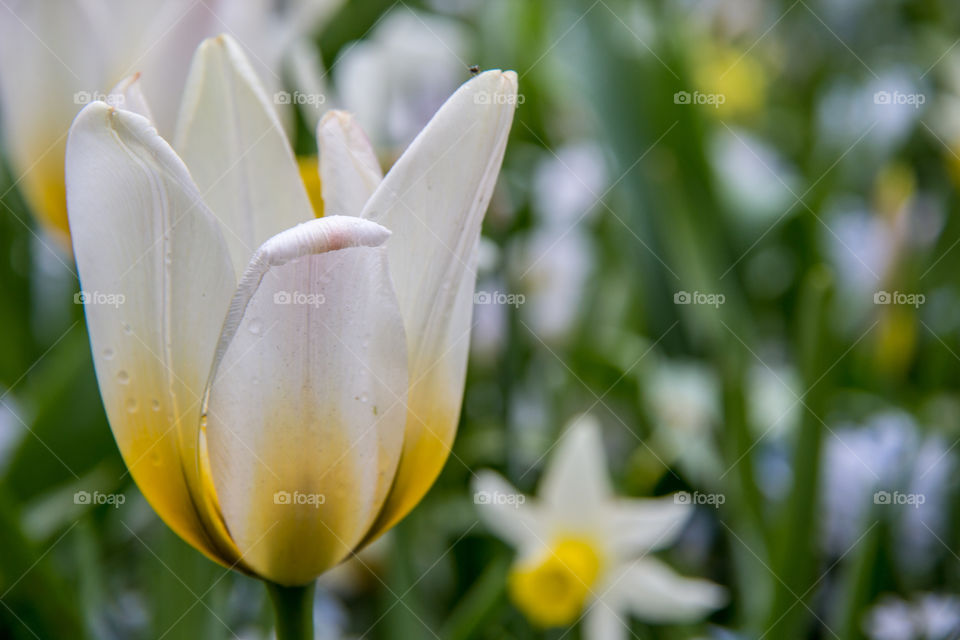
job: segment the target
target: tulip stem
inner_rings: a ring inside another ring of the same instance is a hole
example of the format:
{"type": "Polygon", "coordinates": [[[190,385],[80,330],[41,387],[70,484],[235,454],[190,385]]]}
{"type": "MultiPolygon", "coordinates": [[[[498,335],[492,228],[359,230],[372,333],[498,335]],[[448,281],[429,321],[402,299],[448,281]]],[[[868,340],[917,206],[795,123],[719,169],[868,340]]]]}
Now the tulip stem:
{"type": "Polygon", "coordinates": [[[315,581],[306,585],[289,587],[269,582],[265,582],[275,614],[276,640],[313,640],[314,636],[313,621],[313,604],[315,589],[315,581]]]}

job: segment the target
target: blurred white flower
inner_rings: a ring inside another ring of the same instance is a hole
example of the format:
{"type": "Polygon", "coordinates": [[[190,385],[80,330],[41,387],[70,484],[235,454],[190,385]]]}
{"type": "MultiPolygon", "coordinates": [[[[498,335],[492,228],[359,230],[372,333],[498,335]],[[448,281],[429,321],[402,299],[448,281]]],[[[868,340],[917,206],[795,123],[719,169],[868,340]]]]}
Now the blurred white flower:
{"type": "Polygon", "coordinates": [[[757,364],[749,370],[747,382],[748,386],[747,397],[750,422],[757,436],[769,437],[778,439],[792,432],[796,427],[801,415],[802,406],[801,399],[803,394],[797,372],[792,368],[784,366],[773,367],[757,364]]]}
{"type": "Polygon", "coordinates": [[[565,231],[598,208],[598,201],[605,189],[608,178],[602,151],[595,143],[572,143],[555,150],[538,163],[533,176],[532,207],[540,225],[565,231]]]}
{"type": "Polygon", "coordinates": [[[867,0],[818,0],[811,9],[823,17],[833,30],[838,31],[842,34],[844,28],[850,29],[855,27],[858,20],[866,19],[862,14],[864,10],[875,6],[867,0]]]}
{"type": "Polygon", "coordinates": [[[520,272],[517,278],[525,296],[525,301],[521,308],[523,318],[539,338],[548,342],[562,340],[569,335],[581,313],[581,303],[585,287],[589,279],[593,265],[593,249],[589,238],[579,227],[572,227],[561,233],[556,227],[537,229],[529,237],[519,241],[519,254],[513,263],[513,269],[520,272]]]}
{"type": "Polygon", "coordinates": [[[960,625],[960,598],[951,594],[924,593],[915,595],[909,600],[904,600],[892,595],[885,596],[868,613],[863,622],[863,629],[870,640],[949,640],[955,637],[960,625]]]}
{"type": "Polygon", "coordinates": [[[468,50],[469,36],[457,21],[414,11],[405,6],[388,11],[369,36],[346,47],[334,65],[336,86],[344,108],[354,113],[361,125],[378,148],[404,147],[412,140],[446,98],[465,78],[469,64],[464,60],[468,50]]]}
{"type": "Polygon", "coordinates": [[[3,137],[19,186],[34,214],[57,239],[67,246],[67,224],[63,170],[66,136],[72,120],[85,104],[98,100],[121,100],[116,96],[107,97],[112,87],[134,73],[142,72],[141,87],[161,135],[171,135],[193,52],[204,38],[226,31],[238,41],[270,89],[280,86],[279,68],[283,54],[291,43],[316,26],[342,0],[297,0],[290,2],[219,0],[198,3],[191,0],[141,0],[137,2],[111,2],[107,0],[67,0],[53,5],[44,2],[14,1],[0,7],[0,107],[3,137]]]}
{"type": "Polygon", "coordinates": [[[954,461],[946,444],[939,435],[923,435],[910,415],[897,411],[884,411],[869,418],[863,427],[843,426],[832,431],[825,443],[823,466],[824,541],[828,552],[843,554],[869,525],[867,516],[892,518],[899,549],[910,550],[897,559],[905,571],[919,574],[928,569],[942,548],[937,540],[947,526],[945,511],[948,481],[952,477],[954,461]],[[906,504],[898,504],[877,495],[877,491],[915,498],[906,504]]]}
{"type": "Polygon", "coordinates": [[[713,443],[713,429],[719,418],[719,382],[711,368],[697,362],[662,359],[644,375],[643,386],[645,403],[655,430],[652,439],[653,447],[668,464],[678,463],[683,471],[698,483],[714,484],[722,471],[719,455],[713,443]]]}
{"type": "Polygon", "coordinates": [[[717,131],[710,142],[709,151],[711,163],[718,180],[719,191],[730,210],[748,221],[768,223],[778,219],[791,209],[796,199],[795,194],[799,195],[803,192],[798,190],[799,179],[796,172],[775,148],[746,131],[723,128],[717,131]]]}
{"type": "Polygon", "coordinates": [[[551,379],[551,368],[542,361],[534,363],[526,373],[524,379],[514,384],[510,394],[509,404],[507,408],[508,441],[510,445],[506,452],[508,468],[524,474],[537,465],[555,441],[555,422],[551,415],[552,399],[563,384],[551,379]]]}
{"type": "Polygon", "coordinates": [[[534,170],[531,206],[537,217],[537,227],[528,237],[518,241],[514,270],[527,298],[522,310],[525,319],[540,338],[546,340],[561,340],[567,336],[580,315],[582,299],[594,260],[592,244],[583,221],[597,208],[607,180],[603,156],[599,148],[592,144],[570,144],[545,157],[534,170]]]}
{"type": "Polygon", "coordinates": [[[837,203],[833,212],[829,212],[825,218],[830,228],[823,230],[823,236],[827,244],[829,254],[844,293],[844,303],[850,312],[872,308],[874,294],[881,286],[884,277],[895,258],[896,237],[891,228],[878,216],[870,212],[861,202],[837,203]]]}
{"type": "Polygon", "coordinates": [[[903,465],[905,456],[915,445],[917,437],[916,425],[911,417],[901,412],[889,412],[877,413],[869,419],[865,426],[846,425],[835,429],[827,436],[824,444],[822,497],[826,514],[822,521],[826,549],[837,554],[843,554],[864,530],[864,522],[872,507],[874,492],[880,489],[888,490],[898,486],[905,472],[903,465]]]}
{"type": "Polygon", "coordinates": [[[914,80],[919,74],[903,68],[891,68],[880,71],[879,77],[871,79],[864,84],[855,84],[844,78],[837,81],[829,87],[817,105],[817,115],[821,145],[844,153],[856,142],[853,157],[869,155],[873,160],[881,158],[904,140],[919,119],[927,105],[925,88],[917,84],[914,80]]]}
{"type": "Polygon", "coordinates": [[[4,469],[16,448],[29,430],[25,425],[25,420],[21,416],[25,414],[10,389],[0,386],[0,470],[4,469]]]}
{"type": "MultiPolygon", "coordinates": [[[[507,325],[509,306],[501,304],[478,304],[475,296],[473,312],[473,326],[470,347],[472,355],[482,360],[490,361],[500,354],[507,336],[507,325]]],[[[477,255],[477,269],[478,279],[476,292],[508,292],[507,285],[495,275],[501,261],[501,252],[496,243],[481,235],[477,255]]]]}
{"type": "Polygon", "coordinates": [[[630,636],[628,614],[653,623],[696,621],[726,603],[725,589],[709,581],[682,577],[666,564],[651,557],[649,553],[674,543],[694,507],[671,496],[649,500],[625,499],[615,496],[609,481],[599,424],[588,415],[575,419],[561,439],[542,477],[538,498],[527,499],[495,472],[482,472],[473,486],[481,516],[494,533],[518,549],[518,555],[509,579],[509,591],[512,601],[532,622],[543,627],[568,626],[584,617],[587,640],[616,640],[630,636]]]}
{"type": "Polygon", "coordinates": [[[911,550],[896,556],[902,571],[907,574],[917,575],[931,571],[939,555],[945,550],[938,537],[942,538],[947,530],[949,514],[947,507],[950,490],[957,485],[953,482],[956,468],[949,444],[936,433],[926,437],[919,445],[911,462],[910,476],[906,483],[906,494],[923,496],[923,503],[904,509],[895,531],[898,543],[897,548],[911,550]]]}
{"type": "Polygon", "coordinates": [[[914,622],[911,618],[912,611],[908,603],[893,597],[887,597],[872,609],[868,614],[863,626],[866,634],[873,640],[916,640],[917,636],[914,629],[914,622]]]}

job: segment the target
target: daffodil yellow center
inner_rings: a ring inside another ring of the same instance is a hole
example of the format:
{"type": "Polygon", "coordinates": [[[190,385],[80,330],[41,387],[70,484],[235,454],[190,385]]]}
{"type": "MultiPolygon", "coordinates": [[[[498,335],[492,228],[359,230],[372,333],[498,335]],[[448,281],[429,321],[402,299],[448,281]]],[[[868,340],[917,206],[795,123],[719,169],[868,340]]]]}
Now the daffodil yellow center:
{"type": "Polygon", "coordinates": [[[594,545],[582,539],[567,538],[559,541],[538,559],[515,568],[509,578],[509,594],[515,605],[534,623],[542,627],[566,626],[574,622],[581,613],[601,570],[601,557],[594,545]]]}
{"type": "Polygon", "coordinates": [[[302,156],[297,159],[300,176],[304,185],[315,215],[318,218],[323,217],[324,211],[324,204],[322,196],[322,188],[319,170],[319,161],[317,156],[302,156]]]}

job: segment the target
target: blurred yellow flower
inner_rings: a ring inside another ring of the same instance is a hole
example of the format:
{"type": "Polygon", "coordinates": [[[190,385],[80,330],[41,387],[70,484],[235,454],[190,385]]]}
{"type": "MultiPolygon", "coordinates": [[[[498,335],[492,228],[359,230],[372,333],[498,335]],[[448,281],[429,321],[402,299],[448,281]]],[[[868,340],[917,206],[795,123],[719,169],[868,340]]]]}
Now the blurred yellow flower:
{"type": "Polygon", "coordinates": [[[722,97],[714,107],[708,108],[705,112],[714,113],[720,118],[732,118],[745,117],[757,114],[762,108],[766,98],[767,84],[765,68],[762,63],[748,52],[743,52],[725,45],[713,44],[702,48],[695,53],[693,77],[697,89],[704,94],[722,97]]]}

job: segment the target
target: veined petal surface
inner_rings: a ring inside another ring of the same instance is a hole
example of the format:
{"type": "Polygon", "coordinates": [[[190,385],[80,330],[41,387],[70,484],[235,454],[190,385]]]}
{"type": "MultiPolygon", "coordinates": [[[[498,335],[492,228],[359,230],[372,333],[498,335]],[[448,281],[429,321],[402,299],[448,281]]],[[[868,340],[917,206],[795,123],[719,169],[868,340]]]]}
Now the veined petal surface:
{"type": "Polygon", "coordinates": [[[214,559],[228,565],[237,561],[236,551],[216,523],[218,515],[204,511],[203,486],[199,476],[197,447],[201,401],[216,342],[235,284],[227,248],[216,221],[204,204],[184,164],[144,117],[96,102],[83,109],[72,126],[66,153],[66,172],[69,216],[99,385],[112,430],[128,468],[155,511],[183,538],[214,559]]]}
{"type": "Polygon", "coordinates": [[[360,216],[363,208],[382,180],[383,174],[371,144],[352,114],[334,110],[326,113],[317,127],[317,137],[320,159],[320,174],[325,212],[338,215],[360,216]]]}
{"type": "Polygon", "coordinates": [[[385,247],[378,246],[388,235],[379,225],[356,218],[336,216],[311,220],[268,241],[254,257],[239,286],[225,331],[227,341],[211,381],[206,426],[212,476],[227,527],[254,572],[281,585],[304,584],[336,564],[355,548],[379,512],[394,477],[402,446],[408,379],[404,329],[389,277],[385,247]]]}
{"type": "Polygon", "coordinates": [[[285,133],[266,92],[239,46],[230,36],[223,35],[204,41],[197,50],[184,93],[174,146],[187,165],[206,202],[221,223],[237,277],[242,273],[254,251],[269,238],[313,217],[313,212],[294,157],[285,133]]]}
{"type": "Polygon", "coordinates": [[[390,261],[390,272],[398,297],[408,340],[410,363],[409,408],[402,461],[391,494],[370,538],[391,527],[417,504],[435,480],[449,453],[456,430],[463,391],[475,278],[475,264],[481,224],[501,165],[516,102],[517,80],[515,72],[488,71],[467,82],[447,101],[392,168],[367,203],[361,216],[382,223],[394,232],[387,244],[390,261]]]}
{"type": "Polygon", "coordinates": [[[113,104],[121,109],[141,115],[152,123],[156,123],[147,100],[143,93],[140,81],[140,74],[136,73],[122,80],[110,90],[109,96],[113,104]]]}

